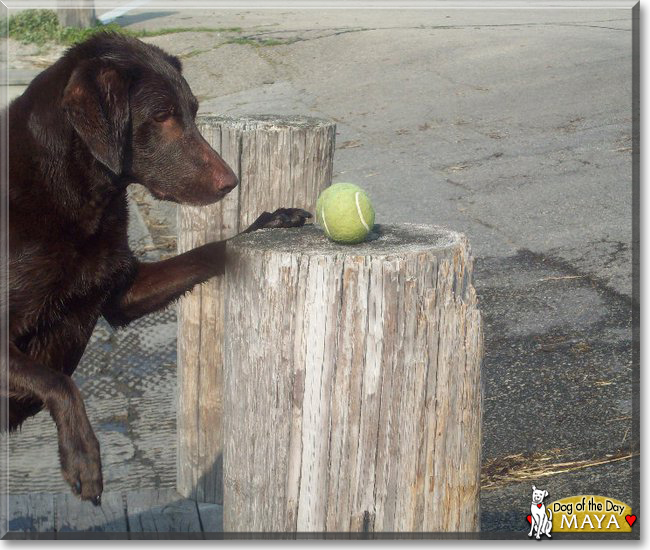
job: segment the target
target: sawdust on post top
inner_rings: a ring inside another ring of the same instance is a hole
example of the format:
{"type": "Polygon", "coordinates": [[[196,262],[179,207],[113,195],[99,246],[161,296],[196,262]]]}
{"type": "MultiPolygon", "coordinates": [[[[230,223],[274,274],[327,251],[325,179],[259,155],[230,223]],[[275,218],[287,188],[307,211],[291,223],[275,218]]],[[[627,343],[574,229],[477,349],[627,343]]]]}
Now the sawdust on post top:
{"type": "Polygon", "coordinates": [[[227,244],[242,252],[273,251],[314,256],[370,256],[375,257],[408,255],[423,252],[445,255],[453,252],[465,239],[463,235],[437,226],[414,224],[397,224],[395,225],[375,225],[367,240],[356,245],[342,244],[331,241],[320,228],[311,224],[301,228],[281,229],[266,229],[235,237],[227,244]]]}

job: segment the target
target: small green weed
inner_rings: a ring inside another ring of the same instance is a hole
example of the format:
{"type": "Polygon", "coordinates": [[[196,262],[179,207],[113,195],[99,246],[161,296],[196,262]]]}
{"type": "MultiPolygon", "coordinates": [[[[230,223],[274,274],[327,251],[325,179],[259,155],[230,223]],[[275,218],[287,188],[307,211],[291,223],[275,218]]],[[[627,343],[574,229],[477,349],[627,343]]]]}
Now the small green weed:
{"type": "Polygon", "coordinates": [[[131,34],[138,37],[147,37],[160,36],[170,34],[188,32],[214,32],[237,33],[241,33],[242,29],[239,27],[233,27],[223,28],[219,27],[215,28],[207,27],[175,27],[156,30],[146,30],[130,31],[131,34]]]}
{"type": "Polygon", "coordinates": [[[260,39],[248,37],[239,37],[227,41],[226,44],[230,44],[249,45],[257,47],[271,46],[284,45],[291,44],[299,40],[295,38],[287,39],[260,39]]]}
{"type": "Polygon", "coordinates": [[[183,54],[178,55],[178,57],[182,59],[186,59],[211,51],[210,49],[195,49],[183,54]]]}
{"type": "MultiPolygon", "coordinates": [[[[10,37],[18,40],[24,43],[33,43],[41,45],[48,41],[55,41],[60,28],[55,12],[48,10],[26,10],[10,17],[8,21],[8,32],[10,37]]],[[[4,21],[2,27],[4,33],[7,27],[4,21]]]]}
{"type": "Polygon", "coordinates": [[[6,19],[0,27],[0,36],[5,36],[8,28],[9,37],[26,44],[32,44],[42,45],[48,42],[53,42],[67,45],[71,45],[84,40],[98,32],[111,31],[137,37],[149,37],[186,32],[210,32],[241,33],[242,29],[238,27],[213,28],[207,27],[179,27],[154,30],[135,30],[125,29],[116,23],[104,24],[98,23],[92,28],[83,28],[63,27],[59,24],[56,13],[51,10],[37,9],[39,10],[25,10],[9,17],[8,26],[6,19]]]}

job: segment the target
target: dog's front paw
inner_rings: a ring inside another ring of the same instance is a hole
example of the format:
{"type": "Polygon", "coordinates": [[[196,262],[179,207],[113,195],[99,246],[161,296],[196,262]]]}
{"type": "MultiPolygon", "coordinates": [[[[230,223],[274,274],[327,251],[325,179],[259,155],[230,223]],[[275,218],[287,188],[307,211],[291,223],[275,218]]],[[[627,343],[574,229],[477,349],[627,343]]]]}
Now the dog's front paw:
{"type": "Polygon", "coordinates": [[[296,208],[281,208],[271,213],[267,212],[263,212],[258,218],[245,232],[250,232],[267,228],[287,228],[300,227],[304,225],[307,219],[313,217],[310,213],[302,209],[296,208]]]}
{"type": "Polygon", "coordinates": [[[94,433],[90,432],[83,435],[73,432],[59,437],[59,453],[63,477],[71,487],[74,494],[78,495],[83,500],[89,500],[96,506],[101,505],[101,496],[103,489],[102,471],[99,444],[94,433]]]}

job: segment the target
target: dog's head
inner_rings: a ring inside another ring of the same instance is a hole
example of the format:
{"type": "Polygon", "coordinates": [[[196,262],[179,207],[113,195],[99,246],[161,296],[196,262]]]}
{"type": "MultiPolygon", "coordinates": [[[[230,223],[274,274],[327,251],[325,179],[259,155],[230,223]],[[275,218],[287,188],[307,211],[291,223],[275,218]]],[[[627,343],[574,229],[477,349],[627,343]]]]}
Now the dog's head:
{"type": "Polygon", "coordinates": [[[132,38],[111,33],[100,33],[87,41],[72,48],[63,59],[72,68],[62,96],[62,106],[70,123],[96,159],[114,174],[126,180],[141,183],[157,198],[194,205],[209,204],[220,199],[237,185],[237,178],[230,168],[200,134],[195,123],[198,102],[181,73],[181,61],[156,47],[132,38]]]}
{"type": "Polygon", "coordinates": [[[548,496],[548,492],[545,490],[538,490],[533,484],[532,489],[532,503],[535,504],[541,504],[546,496],[548,496]]]}

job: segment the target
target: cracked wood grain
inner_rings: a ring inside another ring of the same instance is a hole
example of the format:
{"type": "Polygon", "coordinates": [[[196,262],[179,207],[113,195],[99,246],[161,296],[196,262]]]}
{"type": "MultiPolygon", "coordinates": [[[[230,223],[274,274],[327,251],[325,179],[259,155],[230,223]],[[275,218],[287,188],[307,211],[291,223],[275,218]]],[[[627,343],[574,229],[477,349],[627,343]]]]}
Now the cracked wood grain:
{"type": "Polygon", "coordinates": [[[479,530],[479,506],[482,330],[476,295],[472,283],[472,257],[465,236],[430,226],[399,225],[378,228],[378,238],[357,247],[331,244],[316,227],[267,231],[231,240],[226,278],[226,312],[224,420],[224,531],[297,531],[470,532],[479,530]]]}
{"type": "MultiPolygon", "coordinates": [[[[197,118],[197,124],[203,136],[231,167],[238,176],[241,184],[220,202],[204,207],[181,206],[178,210],[178,249],[180,253],[212,241],[230,238],[249,226],[265,210],[271,212],[280,207],[294,207],[314,211],[316,200],[321,191],[331,183],[335,128],[335,124],[325,120],[307,117],[263,115],[235,118],[204,115],[197,118]]],[[[224,331],[230,330],[223,323],[225,289],[222,278],[213,278],[182,298],[178,306],[178,396],[177,429],[178,433],[177,488],[182,495],[204,502],[222,504],[222,454],[223,382],[222,351],[224,331]]]]}

